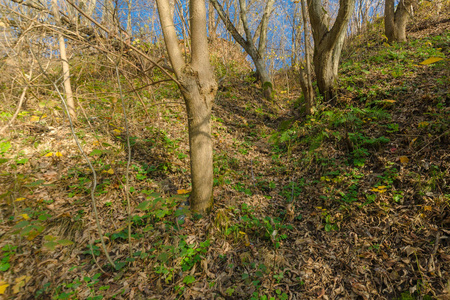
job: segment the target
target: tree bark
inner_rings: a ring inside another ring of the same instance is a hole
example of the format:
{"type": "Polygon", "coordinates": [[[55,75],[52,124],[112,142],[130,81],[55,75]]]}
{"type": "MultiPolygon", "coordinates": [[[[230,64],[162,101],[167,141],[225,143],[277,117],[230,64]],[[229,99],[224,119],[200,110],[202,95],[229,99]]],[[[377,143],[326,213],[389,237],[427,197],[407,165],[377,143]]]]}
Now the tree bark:
{"type": "MultiPolygon", "coordinates": [[[[65,43],[63,35],[58,31],[58,39],[60,54],[61,61],[63,69],[63,82],[66,96],[66,100],[70,115],[72,119],[76,119],[76,115],[75,104],[71,87],[70,74],[70,68],[68,62],[65,43]]],[[[54,15],[56,22],[60,27],[61,24],[57,2],[57,0],[52,0],[52,7],[54,15]]]]}
{"type": "Polygon", "coordinates": [[[339,61],[348,23],[354,10],[355,0],[340,0],[338,14],[332,27],[329,30],[329,16],[322,6],[321,0],[308,0],[308,8],[314,40],[314,56],[313,60],[319,91],[323,96],[326,101],[334,98],[334,84],[337,78],[339,61]]]}
{"type": "Polygon", "coordinates": [[[189,6],[191,30],[191,44],[192,50],[190,63],[185,63],[180,49],[178,45],[178,40],[170,10],[169,0],[157,0],[157,5],[164,37],[171,64],[177,78],[180,83],[180,88],[187,107],[189,135],[192,189],[190,200],[191,209],[195,212],[203,214],[209,212],[213,204],[212,194],[213,178],[213,159],[210,117],[214,98],[217,90],[217,84],[209,60],[206,23],[206,8],[203,0],[190,0],[189,6]]]}

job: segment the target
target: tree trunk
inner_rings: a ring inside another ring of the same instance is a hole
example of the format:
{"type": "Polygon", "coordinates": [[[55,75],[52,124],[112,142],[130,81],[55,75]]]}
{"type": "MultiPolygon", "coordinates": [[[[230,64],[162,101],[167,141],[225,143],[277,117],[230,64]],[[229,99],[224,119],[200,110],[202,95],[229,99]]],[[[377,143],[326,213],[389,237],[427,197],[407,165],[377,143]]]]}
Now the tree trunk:
{"type": "Polygon", "coordinates": [[[189,8],[191,24],[191,62],[186,64],[183,58],[182,53],[178,45],[178,40],[168,0],[157,0],[158,10],[165,41],[172,67],[179,82],[181,91],[187,107],[189,135],[192,190],[190,201],[191,209],[195,212],[203,214],[209,212],[213,203],[212,195],[213,179],[213,155],[210,118],[213,102],[217,89],[217,84],[209,60],[209,55],[207,41],[206,16],[206,8],[203,0],[190,0],[189,8]]]}
{"type": "Polygon", "coordinates": [[[411,1],[409,0],[401,0],[397,7],[394,18],[395,22],[395,31],[396,41],[400,42],[404,42],[407,41],[406,34],[406,28],[409,17],[409,13],[408,9],[411,5],[411,1]]]}
{"type": "Polygon", "coordinates": [[[247,19],[247,9],[245,0],[239,0],[239,5],[240,7],[239,12],[240,18],[243,28],[245,34],[245,38],[240,34],[238,30],[224,10],[220,3],[216,0],[210,0],[210,4],[213,5],[228,31],[239,44],[243,47],[246,52],[252,59],[255,66],[258,79],[261,83],[263,95],[266,99],[271,99],[273,86],[271,79],[266,69],[264,57],[265,56],[267,33],[268,20],[275,0],[267,0],[263,16],[259,25],[259,36],[260,40],[258,48],[256,48],[254,38],[251,34],[250,28],[247,19]]]}
{"type": "MultiPolygon", "coordinates": [[[[70,69],[67,58],[66,49],[64,38],[61,33],[58,33],[58,39],[60,54],[61,61],[63,69],[63,77],[64,83],[63,81],[66,97],[66,103],[68,107],[69,113],[72,119],[76,119],[76,115],[75,104],[71,87],[70,74],[70,69]]],[[[57,24],[59,25],[61,24],[60,19],[59,12],[57,4],[57,0],[52,0],[52,7],[55,19],[57,24]]]]}
{"type": "Polygon", "coordinates": [[[401,0],[395,10],[394,0],[386,0],[385,5],[385,34],[388,39],[388,43],[397,42],[403,42],[407,40],[406,35],[406,27],[409,17],[409,13],[408,8],[412,5],[412,0],[401,0]]]}
{"type": "Polygon", "coordinates": [[[302,13],[303,29],[304,33],[305,53],[305,64],[304,71],[300,68],[300,83],[304,97],[305,101],[305,113],[309,115],[313,114],[314,110],[314,90],[312,84],[311,73],[310,50],[310,39],[308,31],[306,11],[306,7],[305,0],[301,0],[302,13]]]}
{"type": "Polygon", "coordinates": [[[324,101],[331,100],[334,96],[334,84],[337,78],[339,61],[348,23],[354,10],[355,0],[339,0],[340,3],[337,17],[331,29],[329,29],[329,16],[323,8],[320,0],[308,0],[308,8],[314,40],[314,65],[319,91],[324,97],[324,101]]]}

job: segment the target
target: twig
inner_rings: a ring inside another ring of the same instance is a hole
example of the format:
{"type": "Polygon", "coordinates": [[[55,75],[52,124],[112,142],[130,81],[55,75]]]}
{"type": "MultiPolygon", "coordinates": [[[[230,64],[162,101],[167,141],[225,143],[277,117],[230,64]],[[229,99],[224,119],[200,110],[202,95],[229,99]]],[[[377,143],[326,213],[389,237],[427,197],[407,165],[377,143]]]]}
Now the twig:
{"type": "MultiPolygon", "coordinates": [[[[135,51],[140,55],[145,58],[158,68],[170,78],[177,83],[177,85],[181,88],[183,88],[183,85],[171,74],[162,66],[160,64],[140,50],[132,45],[119,38],[120,42],[122,43],[134,51],[135,51]]],[[[113,36],[110,31],[84,12],[76,5],[71,1],[70,0],[66,0],[69,4],[75,8],[76,10],[90,21],[92,22],[101,29],[106,32],[109,36],[113,36]]]]}
{"type": "Polygon", "coordinates": [[[440,135],[432,140],[419,150],[415,152],[414,156],[417,156],[418,154],[419,153],[429,146],[436,140],[440,138],[446,134],[450,132],[450,129],[449,129],[445,131],[440,135]]]}
{"type": "MultiPolygon", "coordinates": [[[[17,117],[20,111],[23,104],[23,102],[25,98],[26,92],[29,86],[29,84],[27,84],[24,88],[20,97],[19,102],[17,106],[17,108],[13,116],[7,124],[0,129],[0,134],[1,134],[10,126],[11,126],[14,121],[17,117]]],[[[30,70],[30,80],[31,78],[33,69],[34,61],[31,65],[30,70]]]]}
{"type": "MultiPolygon", "coordinates": [[[[76,144],[82,155],[88,164],[93,174],[93,180],[91,190],[91,199],[95,218],[98,231],[103,249],[107,259],[112,266],[116,268],[115,264],[108,253],[102,232],[97,208],[95,198],[95,191],[97,184],[97,176],[94,168],[92,164],[83,149],[81,145],[75,132],[74,127],[71,116],[70,116],[68,107],[66,102],[58,87],[54,81],[49,77],[43,68],[41,64],[37,58],[32,48],[30,41],[27,41],[30,47],[30,51],[34,59],[37,61],[40,68],[44,75],[53,85],[57,93],[60,98],[67,116],[70,126],[71,132],[76,144]]],[[[92,255],[94,256],[93,250],[92,255]]]]}

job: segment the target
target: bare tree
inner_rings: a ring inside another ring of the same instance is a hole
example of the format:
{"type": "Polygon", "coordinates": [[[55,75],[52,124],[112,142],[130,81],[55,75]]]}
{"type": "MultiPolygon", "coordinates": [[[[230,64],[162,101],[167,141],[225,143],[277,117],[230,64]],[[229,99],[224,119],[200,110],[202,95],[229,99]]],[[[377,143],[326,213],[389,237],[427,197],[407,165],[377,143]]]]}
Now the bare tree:
{"type": "MultiPolygon", "coordinates": [[[[70,69],[67,57],[66,51],[66,47],[65,43],[64,38],[61,32],[57,33],[60,53],[60,56],[63,69],[63,80],[64,88],[66,96],[66,100],[69,112],[72,118],[76,120],[76,113],[75,104],[72,91],[70,79],[70,69]]],[[[58,8],[57,0],[52,0],[52,8],[55,19],[58,26],[61,25],[60,14],[58,8]]]]}
{"type": "Polygon", "coordinates": [[[191,32],[191,59],[189,63],[185,63],[179,43],[172,16],[169,0],[157,0],[158,10],[165,42],[171,64],[177,78],[186,104],[188,119],[192,189],[190,201],[191,209],[196,212],[205,213],[211,209],[213,202],[212,197],[213,175],[213,162],[211,128],[210,119],[213,102],[217,89],[217,85],[212,68],[209,61],[209,54],[207,42],[206,15],[206,8],[204,0],[190,0],[189,5],[191,32]]]}
{"type": "Polygon", "coordinates": [[[323,8],[321,0],[308,0],[308,7],[314,42],[314,56],[313,60],[319,91],[324,97],[325,100],[330,100],[334,97],[333,86],[338,74],[338,67],[344,40],[348,23],[354,10],[355,0],[340,0],[338,13],[335,21],[330,30],[330,19],[326,10],[323,8]]]}
{"type": "Polygon", "coordinates": [[[409,18],[410,12],[413,2],[413,0],[401,0],[398,4],[396,10],[394,0],[385,0],[385,33],[389,43],[391,43],[395,41],[399,42],[403,42],[407,40],[406,35],[406,26],[409,18]]]}
{"type": "Polygon", "coordinates": [[[240,17],[245,34],[245,38],[238,31],[228,15],[225,12],[221,4],[216,0],[210,0],[227,29],[236,41],[243,47],[246,52],[252,59],[255,65],[258,77],[262,85],[264,97],[270,100],[273,85],[268,72],[267,72],[264,59],[265,55],[267,39],[268,22],[275,0],[267,0],[266,3],[261,20],[258,26],[254,36],[252,35],[247,17],[247,4],[246,0],[239,0],[240,7],[239,12],[240,17]],[[259,36],[259,43],[257,48],[256,46],[256,41],[259,36]]]}

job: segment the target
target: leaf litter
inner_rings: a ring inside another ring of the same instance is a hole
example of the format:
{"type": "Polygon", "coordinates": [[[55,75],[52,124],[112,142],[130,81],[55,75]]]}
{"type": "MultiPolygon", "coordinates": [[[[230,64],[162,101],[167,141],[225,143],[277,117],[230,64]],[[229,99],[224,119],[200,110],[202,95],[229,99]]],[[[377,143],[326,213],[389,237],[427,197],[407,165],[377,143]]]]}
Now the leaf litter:
{"type": "MultiPolygon", "coordinates": [[[[131,119],[131,132],[137,137],[133,152],[132,201],[134,222],[132,239],[133,257],[129,257],[126,230],[128,226],[121,177],[125,170],[120,124],[99,126],[95,134],[81,124],[85,151],[95,157],[99,188],[96,195],[108,252],[118,264],[119,270],[111,269],[102,253],[89,201],[92,174],[74,146],[67,123],[53,119],[52,127],[44,124],[52,118],[48,117],[35,124],[22,123],[13,131],[26,130],[40,141],[36,148],[24,143],[26,134],[13,139],[11,153],[25,152],[29,161],[23,164],[14,164],[14,156],[10,157],[0,178],[2,219],[0,226],[0,245],[3,271],[0,275],[0,292],[4,297],[18,299],[62,297],[77,299],[242,299],[265,295],[282,299],[395,299],[405,292],[447,300],[450,295],[450,246],[448,122],[436,119],[438,113],[448,116],[448,100],[440,110],[429,103],[446,94],[433,80],[445,75],[426,65],[412,76],[394,81],[391,85],[402,86],[401,82],[411,80],[405,89],[397,93],[392,103],[382,97],[379,103],[392,114],[389,122],[381,120],[375,126],[368,120],[361,126],[370,136],[366,146],[355,136],[337,139],[329,136],[312,152],[307,144],[287,139],[278,143],[271,140],[283,127],[298,123],[306,126],[292,133],[298,141],[313,133],[315,120],[296,115],[292,103],[300,94],[294,87],[278,105],[262,100],[255,85],[231,79],[226,81],[213,109],[216,179],[214,191],[215,206],[209,217],[198,219],[186,210],[180,210],[189,192],[186,120],[182,106],[174,106],[159,115],[176,115],[176,121],[169,123],[159,119],[141,121],[131,119]],[[372,153],[361,168],[354,168],[358,161],[348,162],[348,152],[367,146],[372,153]],[[379,127],[398,124],[389,128],[388,143],[377,145],[370,139],[382,134],[379,127]],[[336,161],[334,167],[324,164],[322,158],[336,161]]],[[[338,103],[344,112],[349,112],[346,103],[357,96],[348,90],[341,91],[338,103]]],[[[367,87],[381,79],[374,73],[367,80],[367,87]]],[[[324,132],[336,130],[330,125],[324,132]]]]}

